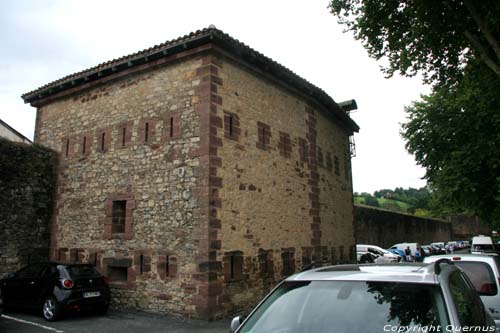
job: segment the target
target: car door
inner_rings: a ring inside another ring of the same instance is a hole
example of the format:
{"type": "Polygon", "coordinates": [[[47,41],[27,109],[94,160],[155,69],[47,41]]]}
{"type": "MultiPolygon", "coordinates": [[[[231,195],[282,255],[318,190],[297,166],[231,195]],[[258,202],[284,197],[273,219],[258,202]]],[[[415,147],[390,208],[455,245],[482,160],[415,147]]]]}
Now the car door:
{"type": "Polygon", "coordinates": [[[41,284],[41,272],[45,267],[47,265],[39,264],[32,264],[26,269],[18,273],[19,285],[20,291],[19,289],[20,302],[27,306],[32,306],[36,305],[37,296],[40,292],[41,284]]]}
{"type": "Polygon", "coordinates": [[[29,282],[30,278],[34,277],[39,271],[41,267],[38,265],[30,265],[25,267],[24,267],[15,273],[9,276],[4,280],[2,282],[2,288],[4,297],[4,301],[6,305],[16,305],[25,304],[29,293],[26,286],[29,286],[29,282]]]}

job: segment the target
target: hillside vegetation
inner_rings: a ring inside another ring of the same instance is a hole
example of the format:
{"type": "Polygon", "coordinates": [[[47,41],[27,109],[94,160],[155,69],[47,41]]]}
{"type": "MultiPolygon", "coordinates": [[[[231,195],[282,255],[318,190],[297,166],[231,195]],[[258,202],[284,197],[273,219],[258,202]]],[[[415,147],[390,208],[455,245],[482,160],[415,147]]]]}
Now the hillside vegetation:
{"type": "Polygon", "coordinates": [[[354,193],[354,203],[360,205],[366,205],[400,213],[411,214],[423,217],[439,217],[439,214],[432,211],[432,195],[426,187],[418,189],[410,188],[409,189],[397,188],[394,190],[387,189],[376,191],[372,194],[366,193],[354,193]]]}

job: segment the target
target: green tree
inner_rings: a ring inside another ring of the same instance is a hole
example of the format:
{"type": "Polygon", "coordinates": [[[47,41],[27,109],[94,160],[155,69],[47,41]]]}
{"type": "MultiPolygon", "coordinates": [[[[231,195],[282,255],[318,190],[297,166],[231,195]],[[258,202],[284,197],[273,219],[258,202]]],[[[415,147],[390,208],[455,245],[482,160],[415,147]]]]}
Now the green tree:
{"type": "Polygon", "coordinates": [[[417,0],[330,0],[329,10],[338,17],[338,22],[346,27],[346,31],[352,31],[356,39],[361,40],[369,55],[378,60],[384,58],[389,64],[382,69],[388,77],[399,71],[402,75],[413,76],[418,72],[422,73],[426,82],[439,83],[454,83],[460,76],[466,64],[479,57],[493,73],[500,77],[500,10],[500,0],[417,0]]]}
{"type": "Polygon", "coordinates": [[[465,68],[463,76],[458,83],[450,87],[436,86],[430,96],[423,96],[423,101],[415,102],[407,108],[408,122],[402,126],[402,135],[407,142],[406,147],[415,156],[417,163],[426,169],[425,177],[433,192],[433,197],[440,206],[441,213],[464,211],[477,214],[491,223],[500,219],[500,77],[494,74],[483,62],[473,61],[465,68]]]}

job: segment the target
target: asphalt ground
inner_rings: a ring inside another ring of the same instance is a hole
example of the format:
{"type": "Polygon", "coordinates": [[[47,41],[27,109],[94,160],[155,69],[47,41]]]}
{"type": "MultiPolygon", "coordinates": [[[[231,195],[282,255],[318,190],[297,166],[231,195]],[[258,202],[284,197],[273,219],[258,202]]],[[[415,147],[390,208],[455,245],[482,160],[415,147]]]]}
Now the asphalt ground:
{"type": "Polygon", "coordinates": [[[133,332],[150,333],[160,332],[183,333],[228,333],[231,319],[227,319],[209,322],[182,318],[170,315],[158,315],[134,311],[111,310],[105,315],[97,315],[86,313],[73,314],[60,321],[52,322],[45,321],[40,314],[32,312],[4,312],[0,319],[0,333],[62,333],[66,332],[91,333],[111,332],[124,333],[133,332]]]}

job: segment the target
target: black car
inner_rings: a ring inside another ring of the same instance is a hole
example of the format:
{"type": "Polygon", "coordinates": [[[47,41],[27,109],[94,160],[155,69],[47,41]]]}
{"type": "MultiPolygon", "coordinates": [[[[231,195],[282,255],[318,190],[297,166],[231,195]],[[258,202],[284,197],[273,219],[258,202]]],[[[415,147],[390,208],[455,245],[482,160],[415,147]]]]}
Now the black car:
{"type": "Polygon", "coordinates": [[[33,264],[27,266],[14,273],[9,273],[6,278],[0,280],[0,292],[2,296],[4,308],[27,307],[42,310],[43,317],[50,322],[61,318],[67,311],[88,308],[103,314],[108,310],[110,299],[110,293],[107,278],[103,277],[91,264],[67,264],[50,262],[33,264]]]}

